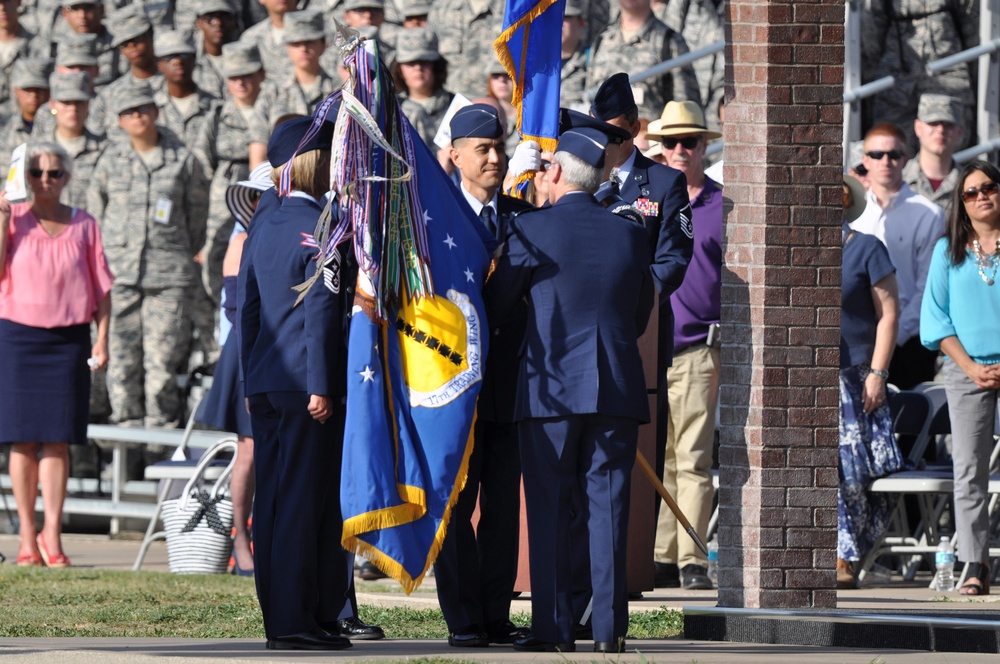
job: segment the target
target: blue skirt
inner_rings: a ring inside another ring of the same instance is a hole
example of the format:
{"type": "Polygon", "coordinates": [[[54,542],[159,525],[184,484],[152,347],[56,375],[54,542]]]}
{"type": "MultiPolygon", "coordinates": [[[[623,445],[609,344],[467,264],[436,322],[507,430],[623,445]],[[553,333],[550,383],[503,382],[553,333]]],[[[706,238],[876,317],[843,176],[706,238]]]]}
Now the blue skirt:
{"type": "Polygon", "coordinates": [[[27,326],[0,318],[0,444],[17,442],[86,444],[90,390],[90,372],[87,362],[91,352],[90,325],[84,324],[49,329],[27,326]]]}
{"type": "Polygon", "coordinates": [[[231,331],[224,345],[215,369],[211,388],[202,401],[195,418],[201,424],[243,436],[252,437],[250,417],[246,409],[243,386],[239,378],[239,363],[237,335],[231,331]]]}

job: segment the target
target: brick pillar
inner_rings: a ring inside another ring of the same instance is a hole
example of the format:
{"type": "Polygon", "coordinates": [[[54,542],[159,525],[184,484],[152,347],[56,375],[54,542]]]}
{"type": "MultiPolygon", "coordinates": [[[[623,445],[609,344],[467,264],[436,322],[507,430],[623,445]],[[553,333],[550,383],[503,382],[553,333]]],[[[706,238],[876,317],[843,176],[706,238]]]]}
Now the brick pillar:
{"type": "Polygon", "coordinates": [[[719,606],[754,608],[835,607],[835,590],[839,332],[841,229],[841,158],[844,2],[840,0],[729,0],[725,124],[726,253],[722,292],[723,348],[722,352],[719,606]]]}

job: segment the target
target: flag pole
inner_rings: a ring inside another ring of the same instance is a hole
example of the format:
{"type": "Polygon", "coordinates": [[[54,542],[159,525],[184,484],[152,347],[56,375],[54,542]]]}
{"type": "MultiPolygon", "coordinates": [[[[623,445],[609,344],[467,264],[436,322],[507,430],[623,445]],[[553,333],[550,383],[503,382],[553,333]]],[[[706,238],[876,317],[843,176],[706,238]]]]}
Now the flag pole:
{"type": "Polygon", "coordinates": [[[641,451],[637,451],[636,458],[636,462],[647,478],[676,517],[679,522],[701,551],[708,556],[708,550],[689,521],[680,509],[676,502],[669,493],[644,456],[641,451]]]}

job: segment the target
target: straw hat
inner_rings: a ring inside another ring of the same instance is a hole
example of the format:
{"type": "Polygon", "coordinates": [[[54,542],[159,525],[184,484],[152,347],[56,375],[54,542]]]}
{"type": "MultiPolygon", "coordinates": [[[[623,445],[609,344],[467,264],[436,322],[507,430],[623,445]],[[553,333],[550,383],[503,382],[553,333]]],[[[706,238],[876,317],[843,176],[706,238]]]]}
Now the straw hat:
{"type": "Polygon", "coordinates": [[[697,103],[690,101],[680,102],[670,101],[665,106],[660,118],[651,122],[648,127],[646,136],[652,139],[680,135],[701,134],[709,140],[721,137],[719,132],[712,131],[707,128],[702,110],[697,103]]]}
{"type": "Polygon", "coordinates": [[[867,205],[867,193],[865,188],[860,181],[850,175],[844,174],[843,181],[850,191],[853,201],[851,206],[844,209],[844,223],[851,223],[861,216],[867,205]]]}

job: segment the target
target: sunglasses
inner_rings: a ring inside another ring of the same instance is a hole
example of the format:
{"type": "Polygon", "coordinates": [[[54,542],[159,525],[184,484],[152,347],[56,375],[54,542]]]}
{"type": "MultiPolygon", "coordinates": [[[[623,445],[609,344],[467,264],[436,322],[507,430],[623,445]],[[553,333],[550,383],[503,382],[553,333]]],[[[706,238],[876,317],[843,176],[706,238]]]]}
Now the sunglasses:
{"type": "Polygon", "coordinates": [[[40,179],[44,173],[48,175],[50,179],[60,179],[65,173],[65,171],[61,169],[49,170],[45,170],[34,168],[27,170],[30,176],[36,179],[40,179]]]}
{"type": "Polygon", "coordinates": [[[674,138],[666,137],[661,140],[663,146],[668,150],[674,150],[679,143],[684,148],[688,150],[692,150],[696,148],[699,143],[700,139],[699,137],[674,138]]]}
{"type": "Polygon", "coordinates": [[[996,182],[987,182],[976,188],[970,188],[963,191],[962,196],[964,202],[971,202],[978,199],[979,195],[982,194],[988,197],[996,193],[1000,189],[1000,185],[996,182]]]}
{"type": "Polygon", "coordinates": [[[881,161],[883,157],[888,156],[890,161],[897,161],[903,158],[905,154],[901,151],[897,150],[884,151],[874,150],[864,153],[870,158],[875,161],[881,161]]]}

